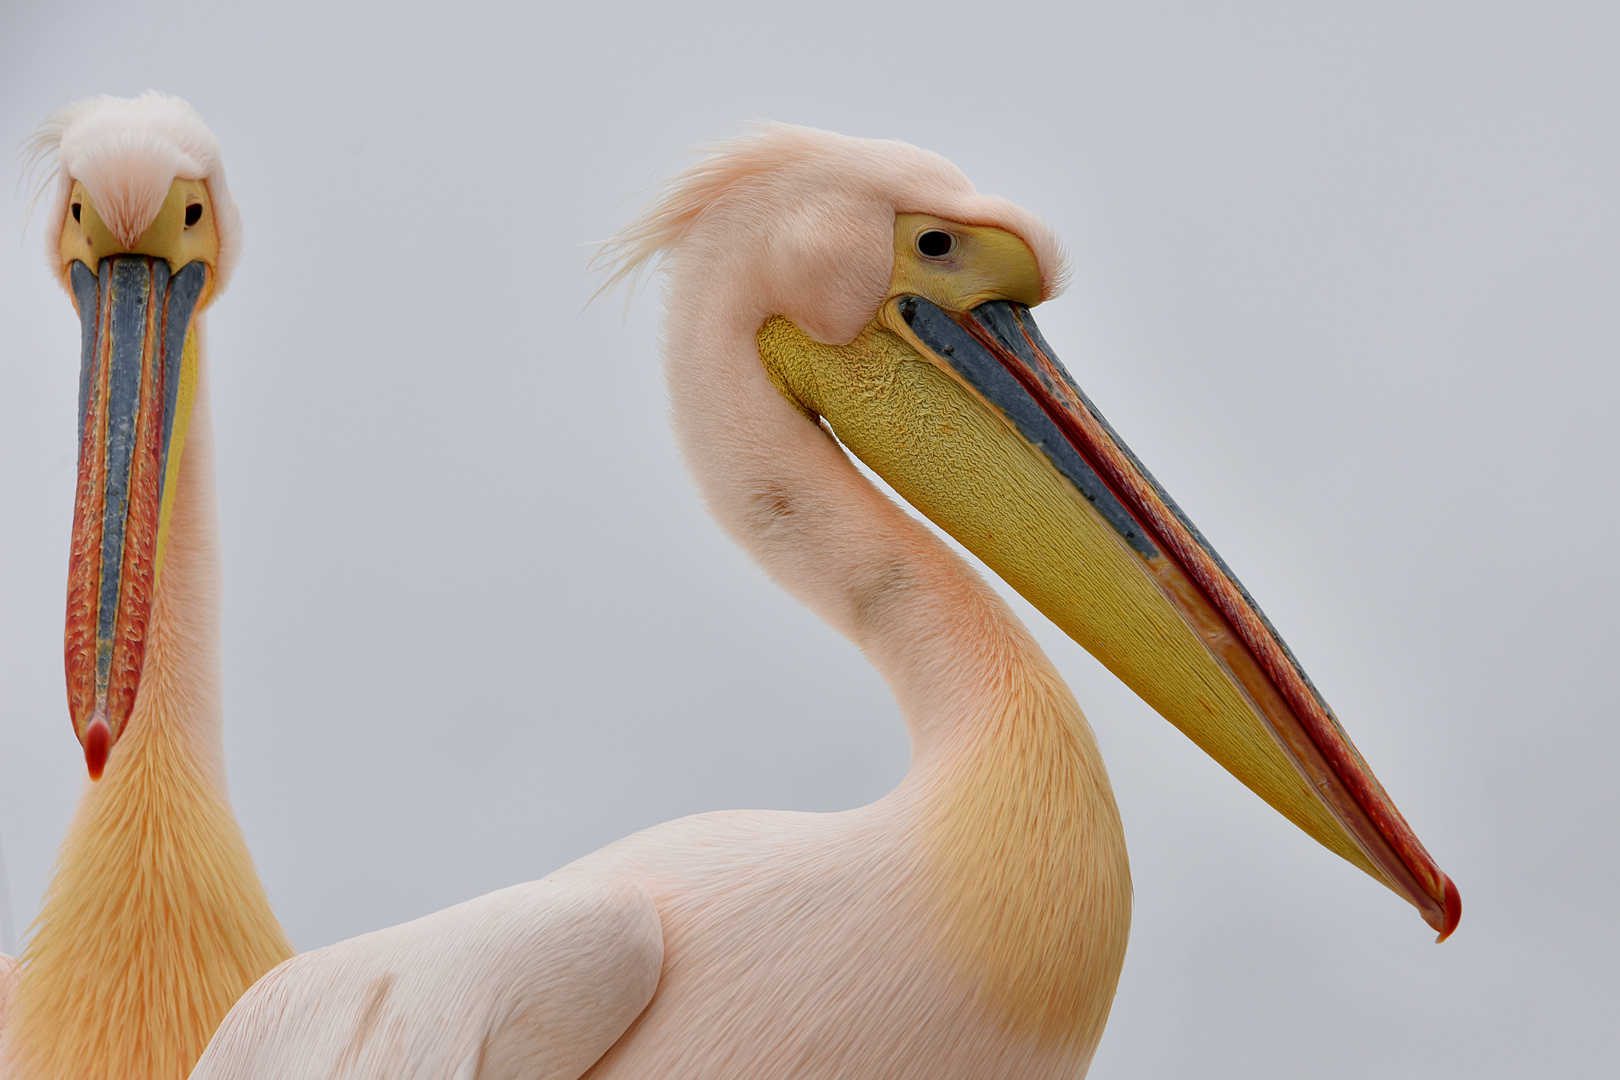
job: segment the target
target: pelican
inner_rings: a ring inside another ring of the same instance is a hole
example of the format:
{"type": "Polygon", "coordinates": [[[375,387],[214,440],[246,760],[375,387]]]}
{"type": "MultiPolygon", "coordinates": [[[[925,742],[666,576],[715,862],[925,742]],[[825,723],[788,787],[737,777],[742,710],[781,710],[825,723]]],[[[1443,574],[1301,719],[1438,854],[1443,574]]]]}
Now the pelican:
{"type": "Polygon", "coordinates": [[[229,804],[223,762],[220,635],[220,562],[203,313],[229,280],[240,245],[239,216],[226,184],[217,142],[188,104],[151,92],[134,99],[95,97],[49,117],[30,145],[37,160],[57,158],[56,193],[47,228],[48,264],[72,297],[81,322],[78,476],[70,559],[65,648],[69,709],[91,779],[71,823],[31,939],[16,964],[0,963],[0,1077],[25,1080],[183,1080],[231,1004],[254,980],[293,953],[270,907],[229,804]]]}
{"type": "Polygon", "coordinates": [[[1025,210],[977,192],[945,159],[907,145],[771,124],[726,144],[674,180],[659,200],[604,249],[617,281],[659,261],[667,271],[663,344],[677,442],[712,514],[775,580],[863,650],[896,696],[912,739],[911,767],[896,790],[868,807],[833,814],[721,811],[661,824],[604,848],[543,879],[291,959],[255,985],[231,1011],[192,1075],[199,1080],[256,1077],[838,1078],[1040,1078],[1084,1075],[1103,1031],[1125,954],[1132,894],[1121,821],[1094,737],[1071,693],[1025,627],[965,559],[864,477],[851,453],[1033,603],[1246,785],[1313,837],[1409,901],[1444,938],[1460,917],[1458,892],[1425,851],[1249,595],[1067,375],[1028,310],[1059,291],[1065,272],[1055,236],[1025,210]]]}

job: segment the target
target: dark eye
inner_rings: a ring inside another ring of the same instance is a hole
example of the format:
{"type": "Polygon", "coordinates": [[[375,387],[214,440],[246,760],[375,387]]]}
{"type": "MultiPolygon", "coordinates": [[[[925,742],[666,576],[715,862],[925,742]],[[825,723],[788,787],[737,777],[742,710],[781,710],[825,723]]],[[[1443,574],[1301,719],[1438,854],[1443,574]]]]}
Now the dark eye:
{"type": "Polygon", "coordinates": [[[917,237],[916,246],[919,253],[927,258],[942,258],[952,253],[956,246],[956,238],[951,234],[942,230],[931,229],[923,232],[917,237]]]}
{"type": "Polygon", "coordinates": [[[81,222],[82,218],[82,204],[78,202],[74,202],[71,206],[71,211],[73,218],[76,222],[81,222]]]}
{"type": "Polygon", "coordinates": [[[197,224],[202,215],[203,209],[201,203],[194,203],[187,206],[185,212],[185,226],[189,228],[197,224]]]}

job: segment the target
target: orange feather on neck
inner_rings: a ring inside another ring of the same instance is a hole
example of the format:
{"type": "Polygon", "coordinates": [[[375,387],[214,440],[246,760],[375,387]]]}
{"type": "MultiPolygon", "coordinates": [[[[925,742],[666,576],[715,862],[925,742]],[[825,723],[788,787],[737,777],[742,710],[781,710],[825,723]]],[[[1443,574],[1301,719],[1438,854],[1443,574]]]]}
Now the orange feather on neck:
{"type": "Polygon", "coordinates": [[[1002,703],[954,752],[934,793],[927,844],[934,902],[944,925],[950,966],[977,987],[979,1001],[1012,1034],[1082,1053],[1088,1059],[1098,1044],[1113,1001],[1129,934],[1132,890],[1121,821],[1093,734],[1071,692],[1020,626],[1004,629],[1010,647],[1000,659],[1002,703]]]}
{"type": "Polygon", "coordinates": [[[26,1080],[184,1080],[228,1008],[262,973],[292,954],[253,867],[244,839],[222,795],[162,724],[134,725],[118,748],[118,767],[87,791],[64,845],[34,936],[24,953],[8,1034],[15,1069],[26,1080]]]}

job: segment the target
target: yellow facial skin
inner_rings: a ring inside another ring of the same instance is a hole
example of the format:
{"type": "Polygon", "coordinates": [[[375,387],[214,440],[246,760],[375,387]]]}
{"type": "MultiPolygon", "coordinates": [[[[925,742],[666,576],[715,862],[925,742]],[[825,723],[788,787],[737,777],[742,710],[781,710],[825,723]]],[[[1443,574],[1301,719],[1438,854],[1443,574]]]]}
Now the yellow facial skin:
{"type": "Polygon", "coordinates": [[[160,210],[134,246],[126,247],[116,238],[96,210],[82,182],[74,181],[58,247],[63,268],[78,260],[95,272],[102,257],[121,254],[134,254],[165,258],[174,273],[193,261],[202,261],[209,269],[209,279],[195,309],[200,312],[211,302],[219,249],[217,227],[206,182],[202,180],[175,179],[160,210]],[[194,222],[187,226],[188,208],[200,208],[191,212],[194,222]]]}
{"type": "Polygon", "coordinates": [[[898,214],[895,229],[895,266],[889,298],[908,294],[925,297],[949,311],[964,311],[993,300],[1009,300],[1033,306],[1042,302],[1042,278],[1036,257],[1022,240],[1000,228],[964,225],[923,214],[898,214]],[[918,237],[933,229],[954,236],[956,246],[948,255],[927,258],[918,251],[918,237]]]}

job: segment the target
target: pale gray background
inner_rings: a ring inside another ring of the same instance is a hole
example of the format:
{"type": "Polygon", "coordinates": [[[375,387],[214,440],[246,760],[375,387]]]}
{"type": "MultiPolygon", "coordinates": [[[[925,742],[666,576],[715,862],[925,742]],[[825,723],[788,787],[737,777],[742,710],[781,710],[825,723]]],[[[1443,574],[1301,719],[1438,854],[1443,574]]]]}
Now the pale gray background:
{"type": "MultiPolygon", "coordinates": [[[[234,803],[278,913],[303,950],[544,873],[633,829],[711,807],[843,808],[876,798],[903,774],[907,750],[894,705],[858,653],[773,587],[706,519],[675,458],[655,352],[656,293],[589,306],[588,246],[622,225],[693,148],[762,116],[923,144],[1053,223],[1074,253],[1074,285],[1040,320],[1073,372],[1263,603],[1466,900],[1461,932],[1442,948],[1408,907],[1301,836],[1026,608],[1098,729],[1126,822],[1138,895],[1131,952],[1094,1077],[1399,1078],[1613,1076],[1618,1010],[1615,455],[1620,7],[1613,4],[1157,4],[623,4],[5,3],[0,19],[0,148],[16,147],[48,111],[88,94],[161,88],[190,99],[219,137],[247,229],[243,263],[211,319],[226,570],[227,745],[234,803]]],[[[60,645],[74,462],[77,321],[42,267],[40,223],[22,235],[23,195],[0,205],[0,822],[18,936],[34,912],[84,774],[65,711],[60,645]]]]}

